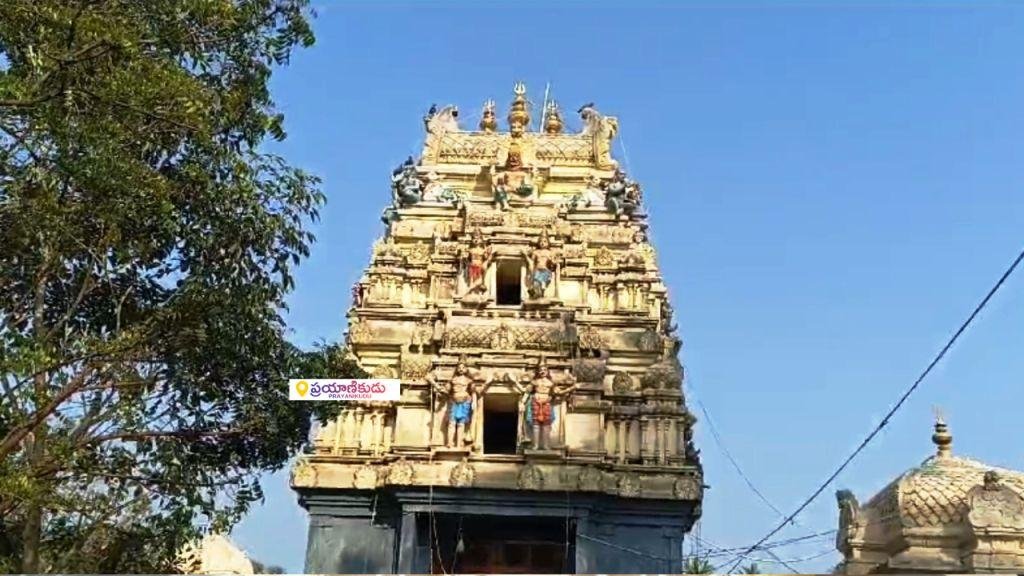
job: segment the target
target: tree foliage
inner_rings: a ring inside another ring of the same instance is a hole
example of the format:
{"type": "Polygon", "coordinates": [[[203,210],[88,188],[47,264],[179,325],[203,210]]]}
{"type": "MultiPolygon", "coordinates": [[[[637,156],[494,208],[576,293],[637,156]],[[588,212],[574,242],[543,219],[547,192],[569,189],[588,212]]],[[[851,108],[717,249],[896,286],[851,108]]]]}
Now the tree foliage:
{"type": "Polygon", "coordinates": [[[323,362],[324,350],[304,356],[286,342],[282,314],[294,267],[307,254],[314,237],[306,228],[324,201],[316,178],[263,150],[264,141],[286,136],[267,87],[273,67],[286,64],[294,47],[312,45],[306,0],[6,0],[0,4],[0,399],[0,571],[152,572],[169,570],[174,552],[202,526],[220,529],[231,525],[261,495],[257,473],[281,467],[306,440],[311,412],[306,404],[288,402],[285,380],[323,362]]]}
{"type": "Polygon", "coordinates": [[[252,562],[255,575],[256,574],[283,574],[287,571],[282,567],[277,565],[266,565],[259,561],[253,560],[252,562]]]}
{"type": "Polygon", "coordinates": [[[710,574],[714,573],[715,569],[714,565],[705,557],[692,556],[686,559],[683,565],[683,573],[688,574],[710,574]]]}

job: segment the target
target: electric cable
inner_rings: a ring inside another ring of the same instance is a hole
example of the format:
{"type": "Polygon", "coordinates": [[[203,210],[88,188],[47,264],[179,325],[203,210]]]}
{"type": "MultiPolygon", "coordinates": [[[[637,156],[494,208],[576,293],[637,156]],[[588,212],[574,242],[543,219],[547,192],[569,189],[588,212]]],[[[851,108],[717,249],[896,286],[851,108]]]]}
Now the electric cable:
{"type": "Polygon", "coordinates": [[[908,389],[903,393],[894,406],[890,409],[879,423],[862,441],[858,446],[824,482],[799,506],[779,524],[754,544],[750,546],[732,566],[728,572],[735,570],[747,555],[780,531],[817,498],[848,466],[880,432],[934,368],[938,364],[1013,273],[1024,258],[1024,250],[1022,250],[971,313],[908,389]]]}

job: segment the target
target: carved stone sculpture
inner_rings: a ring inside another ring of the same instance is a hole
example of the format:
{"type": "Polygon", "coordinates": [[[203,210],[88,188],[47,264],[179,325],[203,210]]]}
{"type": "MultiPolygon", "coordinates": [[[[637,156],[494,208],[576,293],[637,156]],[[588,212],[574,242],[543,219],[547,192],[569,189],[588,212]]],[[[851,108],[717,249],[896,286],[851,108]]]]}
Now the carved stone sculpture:
{"type": "Polygon", "coordinates": [[[391,465],[388,473],[387,480],[389,484],[404,485],[412,484],[415,474],[415,470],[413,466],[403,458],[391,465]]]}
{"type": "Polygon", "coordinates": [[[969,511],[968,520],[973,530],[977,533],[1004,531],[1024,531],[1024,499],[1016,492],[1005,486],[998,472],[994,470],[989,470],[984,473],[982,485],[974,487],[968,494],[969,511]]]}
{"type": "Polygon", "coordinates": [[[618,130],[618,122],[616,118],[605,116],[598,112],[593,103],[587,103],[578,110],[584,125],[581,133],[593,138],[593,150],[596,163],[603,168],[615,167],[618,163],[611,158],[610,145],[618,130]]]}
{"type": "Polygon", "coordinates": [[[839,510],[839,528],[836,535],[836,545],[839,550],[845,550],[847,540],[854,534],[860,507],[855,495],[849,490],[844,489],[836,491],[836,497],[839,510]]]}
{"type": "Polygon", "coordinates": [[[613,377],[612,386],[613,391],[617,394],[628,394],[636,391],[636,387],[634,379],[627,372],[619,372],[613,377]]]}
{"type": "Polygon", "coordinates": [[[554,403],[569,396],[577,387],[572,373],[565,373],[559,376],[552,376],[543,358],[541,358],[532,377],[527,380],[523,376],[515,377],[509,375],[505,376],[521,396],[525,405],[525,418],[532,431],[532,445],[535,449],[548,450],[550,429],[555,417],[554,403]],[[525,386],[521,381],[525,381],[525,386]]]}
{"type": "Polygon", "coordinates": [[[509,200],[512,195],[522,198],[528,198],[536,192],[537,188],[538,172],[536,168],[528,169],[523,165],[521,152],[517,142],[513,141],[509,148],[507,157],[504,167],[499,170],[496,166],[491,166],[490,171],[495,209],[507,210],[509,206],[509,200]]]}
{"type": "Polygon", "coordinates": [[[493,378],[492,374],[468,367],[465,356],[461,356],[452,377],[446,386],[438,382],[436,370],[427,375],[426,379],[436,393],[448,398],[448,418],[446,436],[446,445],[450,448],[462,448],[473,442],[472,423],[478,399],[486,390],[493,378]]]}
{"type": "Polygon", "coordinates": [[[601,489],[601,484],[603,477],[602,473],[593,467],[587,466],[580,471],[577,481],[577,486],[579,490],[586,491],[596,491],[601,489]]]}
{"type": "Polygon", "coordinates": [[[353,484],[355,488],[364,489],[371,489],[377,487],[379,480],[379,476],[378,469],[370,465],[364,465],[356,470],[353,480],[353,484]]]}
{"type": "Polygon", "coordinates": [[[422,200],[428,202],[437,202],[448,203],[456,207],[464,201],[464,196],[444,184],[444,180],[435,172],[430,172],[425,177],[426,183],[423,193],[422,200]]]}
{"type": "Polygon", "coordinates": [[[677,326],[673,321],[673,309],[667,298],[663,298],[660,306],[661,326],[663,334],[671,337],[677,330],[677,326]]]}
{"type": "Polygon", "coordinates": [[[636,497],[640,495],[641,491],[641,487],[639,479],[635,474],[627,473],[621,473],[617,482],[617,487],[619,495],[625,497],[636,497]]]}
{"type": "Polygon", "coordinates": [[[521,470],[517,480],[517,486],[522,489],[533,490],[540,490],[544,488],[544,476],[542,472],[537,466],[531,465],[527,465],[521,470]]]}
{"type": "Polygon", "coordinates": [[[596,205],[600,206],[605,203],[605,193],[602,188],[601,179],[594,175],[592,175],[587,178],[585,187],[583,191],[572,196],[568,203],[569,207],[574,210],[579,208],[580,206],[589,207],[596,205]]]}
{"type": "Polygon", "coordinates": [[[450,485],[454,487],[469,487],[473,485],[475,478],[475,468],[465,459],[464,459],[452,469],[449,478],[450,485]]]}
{"type": "Polygon", "coordinates": [[[458,120],[458,110],[457,106],[451,105],[438,109],[436,104],[433,104],[424,117],[425,130],[430,134],[439,135],[448,132],[455,132],[459,131],[458,120]]]}
{"type": "Polygon", "coordinates": [[[492,260],[492,252],[485,242],[480,228],[476,227],[472,234],[469,248],[463,251],[462,257],[466,267],[467,275],[467,286],[464,295],[482,292],[486,291],[485,277],[487,268],[492,260]]]}
{"type": "Polygon", "coordinates": [[[415,162],[410,155],[402,164],[395,168],[392,174],[392,184],[393,202],[395,207],[406,207],[416,204],[422,200],[423,196],[423,184],[416,170],[415,162]]]}
{"type": "Polygon", "coordinates": [[[616,169],[613,178],[605,186],[605,207],[617,216],[625,214],[631,214],[640,206],[641,195],[639,185],[635,182],[627,178],[623,171],[616,169]]]}
{"type": "Polygon", "coordinates": [[[700,500],[701,496],[701,488],[700,479],[696,477],[677,478],[673,484],[673,493],[676,498],[687,500],[700,500]]]}
{"type": "Polygon", "coordinates": [[[543,230],[536,246],[529,250],[523,249],[523,256],[527,259],[529,276],[528,293],[532,299],[544,299],[548,286],[552,281],[558,253],[551,247],[547,232],[543,230]]]}

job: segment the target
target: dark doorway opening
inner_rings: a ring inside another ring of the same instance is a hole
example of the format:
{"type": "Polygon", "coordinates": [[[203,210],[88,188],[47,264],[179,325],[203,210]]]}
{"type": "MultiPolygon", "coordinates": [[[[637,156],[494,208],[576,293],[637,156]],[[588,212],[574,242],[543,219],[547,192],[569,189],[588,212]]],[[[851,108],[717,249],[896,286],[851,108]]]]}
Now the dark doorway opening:
{"type": "Polygon", "coordinates": [[[467,574],[472,573],[513,574],[559,574],[575,572],[575,522],[567,518],[440,514],[419,513],[418,523],[419,537],[430,544],[432,574],[467,574]]]}
{"type": "Polygon", "coordinates": [[[518,261],[509,260],[507,261],[498,261],[496,268],[496,303],[499,305],[520,305],[522,302],[521,280],[522,282],[521,263],[518,261]]]}
{"type": "Polygon", "coordinates": [[[486,396],[484,400],[483,437],[485,454],[517,454],[518,427],[518,414],[517,397],[510,395],[492,394],[486,396]]]}

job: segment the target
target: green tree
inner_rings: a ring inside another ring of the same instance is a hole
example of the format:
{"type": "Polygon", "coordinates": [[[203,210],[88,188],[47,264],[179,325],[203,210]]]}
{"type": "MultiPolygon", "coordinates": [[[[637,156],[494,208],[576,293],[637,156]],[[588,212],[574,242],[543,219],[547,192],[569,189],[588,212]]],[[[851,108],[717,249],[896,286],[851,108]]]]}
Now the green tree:
{"type": "Polygon", "coordinates": [[[760,574],[760,568],[756,562],[751,562],[750,564],[741,568],[740,573],[745,574],[760,574]]]}
{"type": "Polygon", "coordinates": [[[306,439],[311,419],[308,403],[288,402],[284,380],[323,362],[323,350],[303,355],[285,341],[283,312],[294,266],[306,256],[314,237],[306,229],[324,200],[316,178],[265,152],[265,141],[286,136],[267,87],[273,68],[287,63],[293,48],[313,44],[306,0],[4,0],[0,5],[0,517],[0,571],[151,572],[170,570],[174,552],[201,529],[225,529],[261,497],[258,473],[282,467],[306,439]]]}
{"type": "Polygon", "coordinates": [[[703,558],[694,556],[686,559],[683,566],[683,572],[686,574],[714,574],[715,568],[707,558],[703,558]]]}
{"type": "Polygon", "coordinates": [[[284,574],[286,570],[282,567],[277,565],[266,565],[259,561],[253,560],[252,562],[255,575],[256,574],[284,574]]]}

